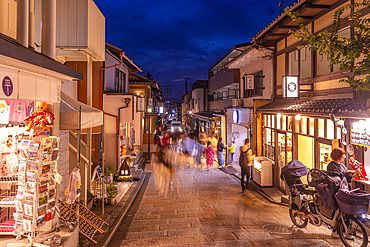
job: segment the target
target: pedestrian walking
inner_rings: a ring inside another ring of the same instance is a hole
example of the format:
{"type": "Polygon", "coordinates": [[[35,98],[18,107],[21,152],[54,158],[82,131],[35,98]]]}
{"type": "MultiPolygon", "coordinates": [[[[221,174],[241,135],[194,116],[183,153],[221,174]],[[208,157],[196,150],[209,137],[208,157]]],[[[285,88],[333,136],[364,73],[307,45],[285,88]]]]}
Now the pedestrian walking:
{"type": "Polygon", "coordinates": [[[162,146],[163,148],[167,148],[170,143],[170,137],[169,137],[167,132],[165,132],[164,136],[162,138],[162,146]]]}
{"type": "Polygon", "coordinates": [[[219,138],[217,146],[217,154],[219,167],[217,168],[222,168],[224,165],[224,157],[223,152],[225,148],[223,143],[222,142],[222,138],[219,138]]]}
{"type": "Polygon", "coordinates": [[[245,139],[245,145],[241,146],[240,149],[240,153],[239,164],[241,168],[241,180],[242,194],[250,185],[251,176],[253,165],[253,160],[255,156],[255,155],[252,154],[252,150],[250,147],[250,143],[249,139],[245,139]]]}
{"type": "Polygon", "coordinates": [[[207,145],[207,149],[206,147],[204,151],[204,155],[206,158],[206,164],[209,171],[212,171],[212,168],[214,156],[215,151],[211,145],[211,142],[208,142],[207,145]]]}
{"type": "Polygon", "coordinates": [[[236,142],[232,141],[230,146],[228,148],[231,155],[230,154],[231,160],[231,165],[233,162],[233,158],[235,151],[235,143],[236,142]]]}

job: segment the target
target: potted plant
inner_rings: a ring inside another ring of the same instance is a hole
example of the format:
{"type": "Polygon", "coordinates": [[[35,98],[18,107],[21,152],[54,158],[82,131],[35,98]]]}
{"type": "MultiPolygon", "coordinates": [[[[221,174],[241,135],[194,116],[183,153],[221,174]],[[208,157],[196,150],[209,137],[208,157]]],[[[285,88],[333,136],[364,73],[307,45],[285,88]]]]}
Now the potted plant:
{"type": "Polygon", "coordinates": [[[109,183],[113,182],[113,179],[116,175],[116,168],[112,167],[110,168],[109,166],[107,169],[106,167],[104,174],[106,178],[105,179],[105,183],[107,184],[111,184],[109,183]]]}
{"type": "Polygon", "coordinates": [[[117,187],[114,186],[114,182],[112,181],[106,189],[108,202],[109,205],[114,205],[116,195],[118,194],[118,190],[117,187]]]}

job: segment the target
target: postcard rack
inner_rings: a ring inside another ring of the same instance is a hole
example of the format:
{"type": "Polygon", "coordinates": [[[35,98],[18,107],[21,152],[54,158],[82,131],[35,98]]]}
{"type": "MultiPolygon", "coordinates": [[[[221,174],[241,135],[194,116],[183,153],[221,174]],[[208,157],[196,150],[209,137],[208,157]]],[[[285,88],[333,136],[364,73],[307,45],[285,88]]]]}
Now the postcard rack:
{"type": "Polygon", "coordinates": [[[18,190],[16,195],[15,206],[16,211],[14,215],[15,224],[14,233],[19,240],[21,236],[27,236],[32,244],[35,236],[40,234],[49,232],[53,230],[53,221],[55,216],[56,196],[56,182],[60,182],[60,176],[57,172],[57,164],[59,156],[59,137],[47,137],[40,140],[35,140],[23,141],[20,150],[20,157],[18,173],[18,190]]]}
{"type": "MultiPolygon", "coordinates": [[[[108,226],[108,224],[95,214],[87,208],[81,203],[79,203],[79,232],[92,242],[96,244],[98,243],[92,238],[98,233],[103,233],[106,232],[102,229],[105,225],[108,226]]],[[[76,222],[77,218],[76,219],[77,213],[76,215],[77,209],[77,202],[71,205],[65,203],[60,201],[61,208],[60,209],[60,217],[63,221],[67,221],[69,218],[69,221],[76,222]]]]}

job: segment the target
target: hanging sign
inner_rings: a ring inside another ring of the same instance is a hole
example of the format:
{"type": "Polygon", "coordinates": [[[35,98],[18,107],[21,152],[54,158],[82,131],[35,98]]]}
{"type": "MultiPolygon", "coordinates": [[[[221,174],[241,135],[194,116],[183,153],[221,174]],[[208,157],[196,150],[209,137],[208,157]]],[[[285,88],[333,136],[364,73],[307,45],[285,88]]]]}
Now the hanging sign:
{"type": "Polygon", "coordinates": [[[254,75],[246,75],[245,79],[246,83],[246,89],[254,89],[254,75]]]}
{"type": "Polygon", "coordinates": [[[0,98],[3,99],[7,100],[12,99],[17,99],[18,95],[18,71],[10,69],[1,69],[0,72],[0,81],[1,85],[0,94],[0,98]]]}
{"type": "Polygon", "coordinates": [[[148,106],[153,106],[153,98],[148,98],[148,106]]]}
{"type": "Polygon", "coordinates": [[[138,98],[137,101],[137,111],[140,112],[144,112],[145,110],[145,98],[138,98]]]}
{"type": "Polygon", "coordinates": [[[354,121],[351,123],[351,128],[350,143],[353,144],[357,145],[370,147],[370,119],[366,120],[362,120],[354,121]]]}
{"type": "Polygon", "coordinates": [[[283,77],[283,94],[285,98],[297,98],[298,96],[298,77],[296,76],[287,76],[283,77]]]}

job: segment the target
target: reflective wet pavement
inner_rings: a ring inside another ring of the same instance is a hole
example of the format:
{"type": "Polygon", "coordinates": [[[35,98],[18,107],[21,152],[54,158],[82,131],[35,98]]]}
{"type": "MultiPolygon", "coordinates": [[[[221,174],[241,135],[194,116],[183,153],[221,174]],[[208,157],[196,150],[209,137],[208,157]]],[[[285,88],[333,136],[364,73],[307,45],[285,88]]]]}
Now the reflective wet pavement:
{"type": "MultiPolygon", "coordinates": [[[[176,169],[174,184],[166,197],[158,195],[158,191],[155,190],[154,175],[152,174],[148,185],[127,233],[117,233],[122,235],[121,246],[286,246],[342,246],[341,240],[330,237],[331,231],[324,227],[317,227],[310,225],[304,229],[293,228],[288,213],[288,208],[270,203],[257,193],[252,191],[242,194],[239,183],[232,177],[216,169],[211,172],[191,169],[176,169]]],[[[120,246],[116,241],[109,246],[120,246]]]]}

